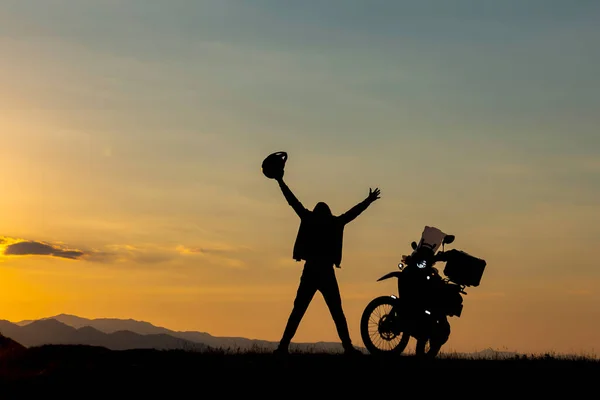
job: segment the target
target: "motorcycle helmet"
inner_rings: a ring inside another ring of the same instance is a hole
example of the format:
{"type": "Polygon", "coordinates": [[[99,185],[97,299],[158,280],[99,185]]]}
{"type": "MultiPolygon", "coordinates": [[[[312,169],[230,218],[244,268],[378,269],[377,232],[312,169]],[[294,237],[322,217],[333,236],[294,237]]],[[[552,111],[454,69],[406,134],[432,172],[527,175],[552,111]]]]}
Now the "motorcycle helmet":
{"type": "Polygon", "coordinates": [[[288,157],[287,152],[280,151],[271,154],[264,159],[262,163],[262,171],[265,176],[270,179],[275,179],[279,177],[283,176],[283,170],[288,157]]]}

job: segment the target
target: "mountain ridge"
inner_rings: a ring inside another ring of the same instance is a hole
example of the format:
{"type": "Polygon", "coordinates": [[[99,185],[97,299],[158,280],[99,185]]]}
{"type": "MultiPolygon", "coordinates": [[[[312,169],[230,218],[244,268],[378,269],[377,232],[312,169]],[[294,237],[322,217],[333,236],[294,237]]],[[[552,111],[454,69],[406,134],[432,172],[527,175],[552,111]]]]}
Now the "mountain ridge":
{"type": "Polygon", "coordinates": [[[46,318],[29,322],[21,326],[6,320],[0,320],[0,332],[3,336],[8,337],[26,347],[35,347],[49,344],[54,345],[86,345],[104,347],[111,350],[154,349],[168,350],[173,349],[208,350],[210,347],[201,343],[194,342],[164,334],[155,334],[141,335],[137,333],[125,330],[116,331],[111,333],[105,333],[91,326],[86,326],[79,328],[75,328],[52,318],[46,318]]]}
{"type": "MultiPolygon", "coordinates": [[[[241,337],[224,337],[214,336],[207,332],[195,331],[177,331],[155,325],[149,322],[132,319],[106,318],[85,318],[70,314],[61,313],[57,315],[33,320],[24,320],[10,323],[21,328],[38,324],[42,321],[55,321],[64,326],[62,327],[50,322],[55,329],[62,329],[66,335],[65,327],[80,331],[80,335],[84,333],[98,341],[99,334],[112,335],[122,341],[126,331],[139,336],[152,336],[156,341],[159,335],[165,335],[174,339],[165,339],[174,346],[173,340],[182,340],[181,347],[192,348],[196,345],[205,346],[205,348],[238,350],[242,351],[257,350],[265,350],[269,351],[275,349],[278,343],[271,341],[241,337]],[[95,331],[85,330],[86,327],[95,331]]],[[[292,350],[337,352],[343,351],[341,343],[331,342],[298,343],[293,342],[290,347],[292,350]]],[[[471,353],[455,353],[471,357],[496,357],[500,358],[513,357],[520,354],[516,352],[500,351],[489,348],[471,353]]],[[[0,320],[0,333],[2,330],[2,320],[0,320]]],[[[129,345],[134,346],[131,338],[129,345]]],[[[361,351],[366,352],[363,348],[359,347],[361,351]]],[[[70,343],[56,343],[60,344],[72,344],[70,343]]]]}
{"type": "MultiPolygon", "coordinates": [[[[89,327],[106,334],[113,334],[120,331],[129,331],[141,335],[167,335],[182,340],[206,346],[210,348],[246,351],[251,350],[265,350],[269,351],[275,349],[278,343],[271,341],[241,337],[217,337],[206,332],[194,331],[177,331],[154,325],[149,322],[132,319],[106,318],[97,318],[91,319],[63,313],[54,316],[41,318],[36,320],[24,320],[10,323],[22,328],[44,321],[52,320],[57,321],[66,326],[77,329],[89,327]]],[[[293,350],[339,352],[343,351],[342,343],[330,342],[317,342],[313,343],[292,343],[289,347],[293,350]]]]}

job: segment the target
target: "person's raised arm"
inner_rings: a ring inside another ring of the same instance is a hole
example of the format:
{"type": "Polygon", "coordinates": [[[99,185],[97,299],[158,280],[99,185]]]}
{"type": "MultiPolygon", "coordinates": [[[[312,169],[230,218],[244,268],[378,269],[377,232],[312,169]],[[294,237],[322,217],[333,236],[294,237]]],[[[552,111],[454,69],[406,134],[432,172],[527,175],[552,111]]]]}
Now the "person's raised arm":
{"type": "Polygon", "coordinates": [[[276,180],[277,181],[283,194],[286,199],[288,203],[294,210],[299,217],[302,218],[309,212],[296,197],[284,181],[282,177],[276,180]]]}
{"type": "Polygon", "coordinates": [[[374,191],[370,188],[367,198],[353,207],[339,217],[342,221],[345,224],[349,223],[362,213],[362,212],[366,210],[370,204],[379,198],[380,191],[377,187],[374,191]]]}

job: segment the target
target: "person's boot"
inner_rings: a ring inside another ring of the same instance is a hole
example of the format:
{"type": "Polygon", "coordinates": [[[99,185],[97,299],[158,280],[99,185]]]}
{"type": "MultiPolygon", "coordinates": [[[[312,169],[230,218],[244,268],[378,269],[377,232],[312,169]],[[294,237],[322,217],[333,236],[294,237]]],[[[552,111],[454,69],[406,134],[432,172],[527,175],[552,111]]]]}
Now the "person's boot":
{"type": "Polygon", "coordinates": [[[357,355],[363,355],[363,353],[359,350],[354,347],[355,346],[349,345],[345,345],[344,348],[344,355],[354,356],[357,355]]]}
{"type": "Polygon", "coordinates": [[[276,349],[274,350],[273,354],[277,356],[284,356],[289,354],[288,346],[284,344],[280,343],[276,349]]]}

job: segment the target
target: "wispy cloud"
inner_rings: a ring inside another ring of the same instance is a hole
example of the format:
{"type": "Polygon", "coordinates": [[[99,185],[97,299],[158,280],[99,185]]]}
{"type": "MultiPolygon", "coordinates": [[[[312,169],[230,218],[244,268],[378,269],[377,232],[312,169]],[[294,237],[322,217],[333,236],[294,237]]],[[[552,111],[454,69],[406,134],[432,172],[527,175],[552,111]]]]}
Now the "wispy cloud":
{"type": "Polygon", "coordinates": [[[235,246],[230,244],[218,242],[212,242],[197,246],[193,246],[193,247],[181,245],[177,246],[177,251],[181,254],[219,254],[223,255],[243,252],[250,251],[250,248],[245,246],[235,246]]]}
{"type": "Polygon", "coordinates": [[[100,250],[96,249],[88,251],[83,258],[88,261],[92,262],[111,263],[116,263],[131,262],[139,264],[156,264],[173,260],[178,257],[178,253],[172,249],[162,247],[158,245],[154,246],[137,246],[126,244],[106,245],[104,250],[100,250]]]}
{"type": "Polygon", "coordinates": [[[83,249],[70,247],[58,242],[52,243],[6,236],[0,236],[0,254],[7,257],[20,256],[41,256],[56,257],[65,259],[106,264],[120,264],[127,263],[148,265],[153,264],[158,264],[189,256],[197,256],[211,264],[231,268],[246,268],[246,262],[241,258],[250,252],[249,248],[242,246],[236,246],[225,243],[207,243],[203,245],[193,247],[180,245],[175,247],[152,244],[141,245],[121,244],[107,245],[100,249],[83,249]]]}
{"type": "Polygon", "coordinates": [[[193,247],[181,245],[177,246],[176,250],[182,255],[193,255],[205,258],[207,260],[229,268],[246,268],[247,264],[242,258],[244,254],[246,254],[252,250],[244,246],[235,246],[225,243],[208,243],[201,246],[195,246],[193,247]]]}

